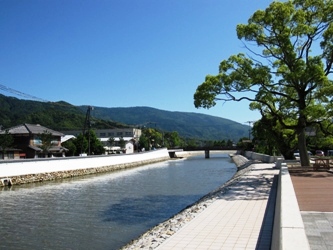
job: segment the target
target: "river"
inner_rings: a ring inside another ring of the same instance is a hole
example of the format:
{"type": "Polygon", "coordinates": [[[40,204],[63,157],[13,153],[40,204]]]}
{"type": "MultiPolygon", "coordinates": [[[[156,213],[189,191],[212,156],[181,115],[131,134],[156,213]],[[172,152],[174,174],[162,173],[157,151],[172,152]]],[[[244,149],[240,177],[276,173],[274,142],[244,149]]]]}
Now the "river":
{"type": "Polygon", "coordinates": [[[228,181],[236,172],[236,167],[227,154],[217,153],[211,153],[211,159],[205,159],[203,154],[181,159],[167,161],[148,165],[136,168],[109,173],[48,182],[1,188],[0,195],[1,222],[0,229],[0,241],[1,249],[118,249],[157,224],[169,218],[211,191],[228,181]]]}

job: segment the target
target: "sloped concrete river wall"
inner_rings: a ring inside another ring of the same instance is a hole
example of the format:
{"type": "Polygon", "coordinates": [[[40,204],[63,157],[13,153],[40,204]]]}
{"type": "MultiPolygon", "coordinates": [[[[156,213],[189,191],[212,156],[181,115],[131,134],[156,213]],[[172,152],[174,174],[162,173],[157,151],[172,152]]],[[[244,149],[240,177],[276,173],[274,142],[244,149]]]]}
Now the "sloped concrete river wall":
{"type": "Polygon", "coordinates": [[[5,179],[10,178],[13,185],[57,179],[105,172],[128,168],[166,160],[170,159],[167,148],[153,151],[131,154],[97,156],[77,157],[52,158],[36,159],[14,160],[0,162],[0,179],[5,179]]]}

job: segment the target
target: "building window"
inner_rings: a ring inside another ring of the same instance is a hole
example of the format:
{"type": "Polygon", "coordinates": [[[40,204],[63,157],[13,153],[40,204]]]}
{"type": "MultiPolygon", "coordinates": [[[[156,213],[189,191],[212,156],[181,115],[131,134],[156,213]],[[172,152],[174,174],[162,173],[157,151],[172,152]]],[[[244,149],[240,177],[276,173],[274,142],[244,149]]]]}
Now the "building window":
{"type": "Polygon", "coordinates": [[[59,145],[59,141],[55,139],[54,138],[51,142],[51,145],[55,145],[55,146],[59,145]]]}
{"type": "Polygon", "coordinates": [[[100,133],[100,137],[105,137],[106,135],[106,133],[100,133]]]}
{"type": "Polygon", "coordinates": [[[36,146],[42,145],[42,141],[39,137],[35,137],[33,140],[33,145],[37,145],[36,146]]]}
{"type": "Polygon", "coordinates": [[[117,136],[122,136],[124,134],[121,132],[117,132],[117,136]]]}

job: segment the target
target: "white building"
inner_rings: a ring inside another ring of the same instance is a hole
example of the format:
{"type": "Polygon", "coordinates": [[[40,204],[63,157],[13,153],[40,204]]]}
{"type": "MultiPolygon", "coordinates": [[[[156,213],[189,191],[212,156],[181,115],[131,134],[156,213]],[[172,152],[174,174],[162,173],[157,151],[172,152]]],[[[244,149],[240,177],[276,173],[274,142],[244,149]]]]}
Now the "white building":
{"type": "MultiPolygon", "coordinates": [[[[133,153],[136,148],[137,148],[137,144],[142,133],[141,129],[133,128],[116,128],[114,129],[93,129],[98,139],[103,143],[104,147],[108,153],[121,153],[119,152],[133,153]],[[125,144],[125,148],[120,148],[120,144],[121,138],[124,140],[125,144]],[[109,140],[111,138],[115,139],[113,145],[110,145],[109,140]]],[[[82,134],[82,130],[72,130],[70,131],[63,131],[64,134],[68,135],[72,135],[77,137],[80,134],[82,134]]]]}

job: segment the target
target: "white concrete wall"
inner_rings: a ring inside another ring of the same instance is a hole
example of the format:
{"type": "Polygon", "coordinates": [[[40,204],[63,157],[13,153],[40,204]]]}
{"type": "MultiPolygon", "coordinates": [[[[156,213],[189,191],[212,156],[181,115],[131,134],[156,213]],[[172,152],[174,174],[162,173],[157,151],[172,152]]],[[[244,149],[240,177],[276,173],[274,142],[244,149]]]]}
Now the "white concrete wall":
{"type": "Polygon", "coordinates": [[[278,158],[281,158],[281,156],[272,156],[258,153],[251,151],[245,151],[245,157],[252,160],[257,160],[266,163],[272,163],[276,162],[278,158]]]}
{"type": "Polygon", "coordinates": [[[162,149],[134,154],[107,155],[103,156],[74,157],[54,158],[32,159],[16,160],[4,161],[0,161],[0,177],[16,176],[32,174],[74,170],[81,169],[101,167],[145,161],[147,161],[162,158],[169,158],[168,150],[166,149],[162,149]]]}
{"type": "Polygon", "coordinates": [[[292,250],[299,249],[306,250],[310,249],[309,243],[306,235],[303,221],[301,215],[293,185],[291,178],[289,174],[288,168],[286,164],[282,164],[280,171],[276,203],[273,232],[271,250],[278,250],[282,249],[287,250],[292,250]]]}

